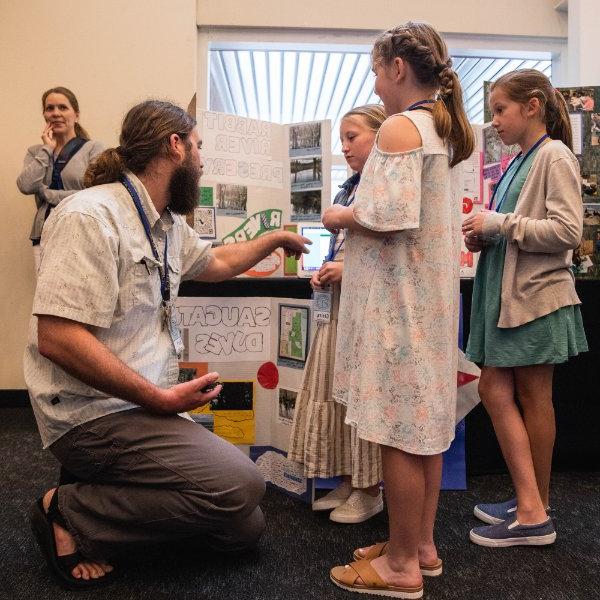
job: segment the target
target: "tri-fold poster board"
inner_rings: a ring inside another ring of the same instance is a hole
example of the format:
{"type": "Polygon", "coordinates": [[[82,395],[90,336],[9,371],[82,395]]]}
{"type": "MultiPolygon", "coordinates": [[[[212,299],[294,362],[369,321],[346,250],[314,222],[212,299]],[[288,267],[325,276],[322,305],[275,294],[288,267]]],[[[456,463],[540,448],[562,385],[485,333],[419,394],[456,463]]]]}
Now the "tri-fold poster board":
{"type": "MultiPolygon", "coordinates": [[[[213,244],[228,244],[254,239],[267,232],[284,229],[300,233],[302,226],[320,225],[322,210],[330,205],[331,187],[331,134],[329,120],[285,125],[208,111],[198,111],[198,126],[203,142],[203,156],[204,168],[197,207],[189,218],[190,225],[205,239],[213,240],[213,244]]],[[[250,277],[269,277],[298,276],[298,260],[286,258],[281,250],[277,250],[244,274],[250,277]]]]}
{"type": "MultiPolygon", "coordinates": [[[[193,418],[232,443],[250,447],[249,453],[267,480],[287,493],[311,502],[315,483],[303,477],[301,466],[287,460],[286,456],[296,400],[302,381],[304,367],[314,334],[311,301],[293,298],[249,297],[180,297],[175,308],[185,348],[180,365],[180,381],[218,370],[224,388],[217,401],[192,413],[193,418]]],[[[201,236],[216,245],[242,242],[276,230],[286,229],[300,233],[303,227],[320,227],[322,211],[331,204],[331,134],[329,121],[283,125],[208,111],[199,111],[197,121],[202,140],[204,169],[197,207],[188,221],[201,236]]],[[[458,196],[465,218],[484,205],[482,171],[483,140],[477,130],[478,147],[472,157],[461,166],[458,196]]],[[[279,249],[244,274],[249,278],[298,277],[299,267],[297,260],[286,259],[279,249]]],[[[459,489],[465,487],[464,428],[458,427],[456,441],[445,458],[445,488],[459,489]]],[[[476,397],[477,376],[466,367],[456,375],[461,394],[476,397]]],[[[461,258],[461,276],[473,276],[477,259],[463,247],[461,258]]]]}

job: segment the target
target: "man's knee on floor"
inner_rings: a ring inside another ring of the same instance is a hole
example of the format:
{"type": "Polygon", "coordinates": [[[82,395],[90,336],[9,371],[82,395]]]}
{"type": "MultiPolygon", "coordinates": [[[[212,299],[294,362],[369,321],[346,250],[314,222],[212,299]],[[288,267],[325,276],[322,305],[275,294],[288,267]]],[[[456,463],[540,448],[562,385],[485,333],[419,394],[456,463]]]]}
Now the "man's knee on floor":
{"type": "Polygon", "coordinates": [[[245,551],[253,549],[257,545],[265,530],[266,526],[264,516],[259,506],[257,506],[252,513],[242,520],[235,524],[234,544],[233,542],[230,548],[231,551],[245,551]]]}
{"type": "Polygon", "coordinates": [[[229,512],[242,516],[250,515],[256,508],[262,499],[266,489],[264,479],[254,464],[249,462],[228,475],[224,480],[222,489],[215,493],[213,500],[214,504],[225,511],[229,512]]]}

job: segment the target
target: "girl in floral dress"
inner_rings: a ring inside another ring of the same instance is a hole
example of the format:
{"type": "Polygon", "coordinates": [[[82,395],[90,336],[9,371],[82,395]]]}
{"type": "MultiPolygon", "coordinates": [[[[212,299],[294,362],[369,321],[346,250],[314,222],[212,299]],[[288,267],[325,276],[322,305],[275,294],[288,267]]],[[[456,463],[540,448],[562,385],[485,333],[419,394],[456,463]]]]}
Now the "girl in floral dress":
{"type": "Polygon", "coordinates": [[[390,116],[380,129],[372,152],[366,163],[353,207],[331,207],[323,214],[323,224],[330,229],[348,228],[340,308],[333,397],[347,407],[346,422],[356,429],[359,438],[380,444],[390,531],[389,542],[356,550],[353,564],[332,569],[331,580],[344,589],[403,598],[420,598],[423,594],[423,574],[438,575],[442,568],[432,536],[441,479],[442,456],[454,438],[455,422],[461,207],[453,167],[473,153],[474,139],[464,111],[460,84],[442,39],[432,27],[423,23],[408,23],[381,34],[376,40],[372,55],[376,91],[390,116]]]}

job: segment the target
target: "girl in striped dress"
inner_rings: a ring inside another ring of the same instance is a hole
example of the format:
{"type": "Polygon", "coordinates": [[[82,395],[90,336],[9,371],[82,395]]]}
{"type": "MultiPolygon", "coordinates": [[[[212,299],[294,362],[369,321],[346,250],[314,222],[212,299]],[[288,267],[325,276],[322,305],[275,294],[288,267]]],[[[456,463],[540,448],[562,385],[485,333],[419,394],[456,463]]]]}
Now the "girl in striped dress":
{"type": "MultiPolygon", "coordinates": [[[[313,503],[313,510],[331,510],[330,520],[343,523],[359,523],[382,511],[383,501],[379,484],[382,478],[380,451],[377,445],[360,439],[351,427],[344,423],[346,408],[332,400],[332,389],[340,290],[343,266],[345,232],[343,228],[331,235],[329,257],[318,272],[313,275],[310,283],[314,289],[329,288],[332,292],[331,322],[319,324],[306,364],[303,383],[297,398],[288,458],[304,465],[304,472],[307,477],[321,477],[344,476],[339,486],[313,503]]],[[[342,151],[348,164],[355,173],[342,186],[334,201],[335,205],[350,206],[353,202],[363,167],[370,152],[377,132],[386,115],[382,105],[367,105],[354,108],[344,115],[339,126],[342,151]]]]}

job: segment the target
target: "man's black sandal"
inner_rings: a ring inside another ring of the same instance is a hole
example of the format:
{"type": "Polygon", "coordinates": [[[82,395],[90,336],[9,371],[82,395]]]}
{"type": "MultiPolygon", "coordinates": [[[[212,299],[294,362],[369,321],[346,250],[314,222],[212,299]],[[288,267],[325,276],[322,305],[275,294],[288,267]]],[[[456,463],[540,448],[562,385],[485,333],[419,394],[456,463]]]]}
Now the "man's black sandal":
{"type": "Polygon", "coordinates": [[[113,572],[107,573],[103,576],[95,579],[76,578],[71,573],[72,569],[79,563],[87,559],[77,551],[68,555],[57,556],[53,522],[66,529],[66,524],[58,509],[58,487],[54,493],[48,509],[48,513],[44,510],[42,498],[38,499],[29,509],[28,516],[33,533],[52,573],[60,585],[66,590],[86,590],[109,584],[114,580],[113,572]]]}

